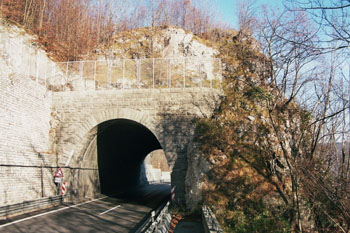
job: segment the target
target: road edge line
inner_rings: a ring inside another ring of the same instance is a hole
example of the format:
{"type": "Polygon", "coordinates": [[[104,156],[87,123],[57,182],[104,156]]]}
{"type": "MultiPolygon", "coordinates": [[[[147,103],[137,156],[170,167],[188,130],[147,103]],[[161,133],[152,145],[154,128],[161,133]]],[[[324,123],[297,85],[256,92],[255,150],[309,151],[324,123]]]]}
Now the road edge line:
{"type": "Polygon", "coordinates": [[[65,207],[64,207],[60,209],[54,210],[47,212],[46,212],[32,216],[21,219],[15,221],[0,225],[0,229],[1,228],[14,224],[21,222],[38,217],[53,213],[61,211],[67,209],[72,208],[85,204],[100,200],[106,198],[108,198],[108,196],[104,197],[103,197],[95,199],[81,203],[65,207]]]}

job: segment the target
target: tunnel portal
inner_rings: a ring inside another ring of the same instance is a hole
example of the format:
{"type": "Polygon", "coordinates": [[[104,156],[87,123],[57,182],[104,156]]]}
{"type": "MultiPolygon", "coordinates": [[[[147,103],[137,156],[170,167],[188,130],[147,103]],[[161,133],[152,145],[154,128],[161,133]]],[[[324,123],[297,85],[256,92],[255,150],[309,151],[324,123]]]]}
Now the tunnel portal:
{"type": "Polygon", "coordinates": [[[119,119],[103,122],[98,126],[97,143],[98,163],[101,193],[109,195],[114,194],[126,188],[139,185],[141,180],[141,172],[142,164],[146,156],[151,152],[158,149],[162,149],[161,145],[153,133],[144,126],[132,120],[119,119]]]}

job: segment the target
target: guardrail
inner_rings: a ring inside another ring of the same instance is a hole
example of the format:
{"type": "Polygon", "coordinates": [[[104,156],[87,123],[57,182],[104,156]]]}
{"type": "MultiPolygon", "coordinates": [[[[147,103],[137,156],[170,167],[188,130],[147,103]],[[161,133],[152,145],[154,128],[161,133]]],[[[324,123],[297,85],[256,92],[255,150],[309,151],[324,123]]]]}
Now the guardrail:
{"type": "Polygon", "coordinates": [[[163,179],[159,180],[147,181],[149,185],[150,184],[171,184],[171,180],[166,179],[163,179]]]}
{"type": "Polygon", "coordinates": [[[3,219],[10,216],[21,214],[40,209],[45,208],[51,206],[58,205],[63,203],[63,198],[66,196],[59,195],[58,196],[48,197],[30,201],[24,201],[24,202],[0,207],[0,219],[3,219]]]}
{"type": "Polygon", "coordinates": [[[170,201],[168,201],[162,205],[154,211],[151,212],[146,220],[135,232],[136,233],[151,233],[155,232],[160,233],[164,233],[168,232],[169,226],[170,226],[171,216],[168,210],[170,203],[170,201]]]}
{"type": "Polygon", "coordinates": [[[221,66],[221,60],[214,58],[204,58],[184,57],[182,58],[160,58],[138,59],[97,60],[95,61],[82,61],[60,62],[56,64],[46,76],[45,83],[51,90],[56,91],[91,90],[116,89],[174,88],[200,87],[215,88],[221,88],[222,73],[221,66]]]}
{"type": "Polygon", "coordinates": [[[212,211],[207,205],[203,205],[202,208],[202,220],[205,233],[222,233],[224,232],[221,227],[212,211]]]}

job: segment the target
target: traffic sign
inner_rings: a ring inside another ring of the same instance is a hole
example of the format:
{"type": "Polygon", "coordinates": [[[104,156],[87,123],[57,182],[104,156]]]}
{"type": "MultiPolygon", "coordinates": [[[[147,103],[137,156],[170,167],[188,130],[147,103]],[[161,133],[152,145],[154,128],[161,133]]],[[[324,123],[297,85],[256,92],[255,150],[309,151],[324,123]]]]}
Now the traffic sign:
{"type": "Polygon", "coordinates": [[[57,177],[64,177],[63,172],[61,168],[59,168],[55,174],[54,176],[57,177]]]}
{"type": "Polygon", "coordinates": [[[63,180],[63,178],[61,177],[54,177],[54,182],[57,183],[61,183],[63,180]]]}

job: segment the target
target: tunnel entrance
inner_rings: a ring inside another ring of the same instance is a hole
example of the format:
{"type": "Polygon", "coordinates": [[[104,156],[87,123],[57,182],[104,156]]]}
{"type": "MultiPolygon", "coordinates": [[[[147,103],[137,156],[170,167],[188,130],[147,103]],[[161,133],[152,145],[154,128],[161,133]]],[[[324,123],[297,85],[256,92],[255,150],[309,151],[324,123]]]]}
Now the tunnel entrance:
{"type": "Polygon", "coordinates": [[[145,183],[151,184],[158,183],[171,183],[171,177],[170,179],[171,171],[169,165],[163,150],[160,149],[158,150],[153,151],[145,158],[143,166],[144,166],[143,170],[142,179],[143,179],[145,183]]]}
{"type": "Polygon", "coordinates": [[[146,156],[151,152],[158,149],[162,149],[160,143],[152,132],[144,126],[134,121],[123,119],[117,119],[104,122],[98,126],[97,142],[98,164],[101,193],[108,195],[117,193],[125,189],[139,185],[142,179],[141,176],[143,162],[146,156]]]}

